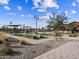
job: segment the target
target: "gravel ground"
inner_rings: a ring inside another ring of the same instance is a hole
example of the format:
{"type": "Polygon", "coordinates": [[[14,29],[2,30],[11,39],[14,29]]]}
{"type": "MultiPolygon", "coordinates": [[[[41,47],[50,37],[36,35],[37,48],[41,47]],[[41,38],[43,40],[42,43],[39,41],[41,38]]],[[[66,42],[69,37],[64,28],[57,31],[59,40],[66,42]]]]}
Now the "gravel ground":
{"type": "MultiPolygon", "coordinates": [[[[62,45],[67,43],[68,42],[79,42],[79,37],[74,38],[73,36],[72,38],[62,39],[57,41],[53,40],[51,40],[42,44],[30,45],[26,45],[22,47],[24,48],[14,48],[13,47],[14,51],[18,51],[18,53],[12,56],[0,56],[0,59],[32,59],[48,51],[52,49],[54,49],[62,45]]],[[[0,45],[0,47],[4,47],[4,45],[0,45]]]]}
{"type": "MultiPolygon", "coordinates": [[[[50,50],[58,47],[68,42],[63,41],[63,43],[60,39],[60,41],[50,41],[43,44],[33,45],[26,45],[22,48],[14,48],[13,47],[14,51],[18,51],[20,53],[13,55],[15,56],[0,56],[0,59],[32,59],[50,50]]],[[[1,46],[2,46],[2,45],[1,44],[1,46]]]]}

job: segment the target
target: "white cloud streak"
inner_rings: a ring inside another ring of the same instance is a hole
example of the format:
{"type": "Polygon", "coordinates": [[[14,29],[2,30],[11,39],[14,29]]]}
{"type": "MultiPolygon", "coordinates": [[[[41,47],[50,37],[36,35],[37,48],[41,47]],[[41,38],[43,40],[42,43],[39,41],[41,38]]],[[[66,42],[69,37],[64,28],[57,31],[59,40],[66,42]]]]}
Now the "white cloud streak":
{"type": "Polygon", "coordinates": [[[20,12],[22,9],[22,7],[21,6],[17,6],[17,8],[20,12]]]}
{"type": "Polygon", "coordinates": [[[68,14],[70,12],[66,10],[65,9],[65,14],[68,14]]]}
{"type": "Polygon", "coordinates": [[[74,2],[73,1],[72,6],[76,6],[78,5],[74,2]]]}
{"type": "Polygon", "coordinates": [[[59,8],[59,6],[55,0],[44,0],[44,4],[43,4],[45,8],[50,7],[51,8],[56,7],[54,8],[59,8]]]}
{"type": "Polygon", "coordinates": [[[75,10],[71,10],[72,15],[73,14],[76,14],[78,12],[75,10]]]}
{"type": "Polygon", "coordinates": [[[29,18],[33,16],[31,15],[30,13],[28,16],[29,18]]]}
{"type": "Polygon", "coordinates": [[[76,1],[72,2],[72,6],[79,6],[79,0],[74,0],[76,1]]]}
{"type": "Polygon", "coordinates": [[[7,10],[10,10],[10,7],[9,6],[5,6],[3,7],[7,10]]]}
{"type": "Polygon", "coordinates": [[[49,18],[47,15],[45,16],[38,17],[42,20],[49,20],[49,18]]]}
{"type": "Polygon", "coordinates": [[[19,16],[23,17],[26,15],[22,14],[19,16]]]}
{"type": "Polygon", "coordinates": [[[8,5],[9,0],[0,0],[0,4],[4,4],[8,5]]]}
{"type": "Polygon", "coordinates": [[[38,9],[38,12],[46,12],[46,9],[38,9]]]}
{"type": "Polygon", "coordinates": [[[39,13],[41,10],[42,12],[44,8],[45,11],[45,9],[50,8],[54,8],[59,9],[59,5],[57,4],[56,0],[33,0],[34,8],[32,9],[37,8],[38,8],[39,13]]]}

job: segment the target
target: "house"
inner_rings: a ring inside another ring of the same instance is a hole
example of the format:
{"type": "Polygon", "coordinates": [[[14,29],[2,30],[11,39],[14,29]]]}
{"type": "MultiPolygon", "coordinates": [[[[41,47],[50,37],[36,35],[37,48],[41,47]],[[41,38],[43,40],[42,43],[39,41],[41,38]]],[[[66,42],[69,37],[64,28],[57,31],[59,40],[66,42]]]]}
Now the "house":
{"type": "Polygon", "coordinates": [[[64,24],[63,23],[63,28],[66,30],[78,31],[79,33],[79,22],[70,22],[72,23],[64,24]]]}
{"type": "Polygon", "coordinates": [[[78,31],[79,29],[79,22],[74,22],[74,23],[76,27],[78,31]]]}

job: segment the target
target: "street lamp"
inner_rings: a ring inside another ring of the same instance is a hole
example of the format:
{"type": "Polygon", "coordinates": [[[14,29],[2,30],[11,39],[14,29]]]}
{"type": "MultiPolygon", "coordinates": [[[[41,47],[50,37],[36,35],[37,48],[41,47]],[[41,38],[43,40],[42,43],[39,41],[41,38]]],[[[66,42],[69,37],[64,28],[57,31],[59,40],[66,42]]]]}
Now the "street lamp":
{"type": "Polygon", "coordinates": [[[38,33],[38,26],[37,28],[38,24],[38,21],[39,17],[38,16],[34,16],[36,23],[36,31],[35,31],[37,36],[38,33]]]}

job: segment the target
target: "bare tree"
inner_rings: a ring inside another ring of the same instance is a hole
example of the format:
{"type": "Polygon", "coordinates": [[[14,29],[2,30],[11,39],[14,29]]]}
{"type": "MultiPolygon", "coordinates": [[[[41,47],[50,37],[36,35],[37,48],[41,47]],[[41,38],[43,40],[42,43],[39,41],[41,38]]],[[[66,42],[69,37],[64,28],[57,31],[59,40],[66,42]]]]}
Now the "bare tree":
{"type": "Polygon", "coordinates": [[[50,13],[53,15],[48,17],[50,17],[50,19],[49,23],[48,23],[51,28],[52,26],[55,33],[56,39],[57,41],[57,37],[60,36],[59,30],[60,32],[61,28],[61,26],[65,23],[63,22],[69,18],[64,14],[62,14],[50,13]]]}

